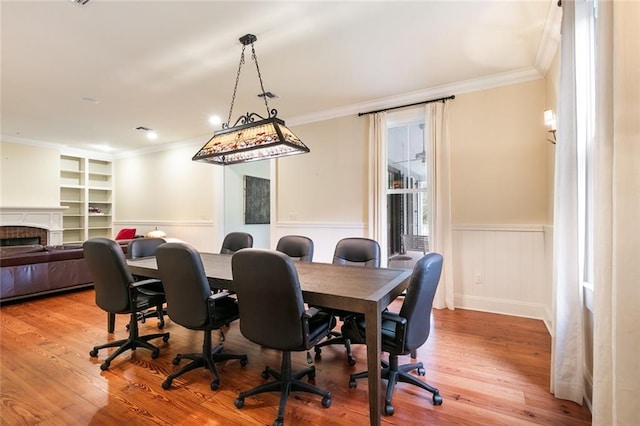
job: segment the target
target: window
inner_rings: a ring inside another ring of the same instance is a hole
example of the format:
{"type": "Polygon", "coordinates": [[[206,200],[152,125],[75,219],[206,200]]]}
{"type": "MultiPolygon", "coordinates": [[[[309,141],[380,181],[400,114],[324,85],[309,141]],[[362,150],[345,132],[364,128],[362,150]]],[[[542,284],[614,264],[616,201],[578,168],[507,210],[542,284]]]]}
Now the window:
{"type": "Polygon", "coordinates": [[[582,282],[589,286],[593,284],[593,243],[594,225],[593,221],[594,203],[594,151],[595,129],[595,28],[596,17],[594,0],[576,4],[576,97],[577,151],[579,180],[578,185],[580,255],[581,264],[580,266],[582,282]]]}
{"type": "Polygon", "coordinates": [[[424,142],[424,125],[423,108],[397,113],[389,114],[387,129],[387,166],[388,180],[386,192],[387,202],[387,252],[389,257],[413,251],[423,253],[428,250],[428,244],[430,213],[428,192],[430,176],[428,172],[429,158],[424,142]]]}

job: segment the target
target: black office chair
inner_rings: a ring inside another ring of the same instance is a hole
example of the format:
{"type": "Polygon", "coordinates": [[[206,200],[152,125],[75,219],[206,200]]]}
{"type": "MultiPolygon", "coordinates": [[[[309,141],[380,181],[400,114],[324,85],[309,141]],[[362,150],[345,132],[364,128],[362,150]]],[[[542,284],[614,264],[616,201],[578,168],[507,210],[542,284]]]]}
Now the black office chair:
{"type": "Polygon", "coordinates": [[[139,292],[137,288],[158,281],[154,280],[135,281],[127,266],[125,256],[119,244],[113,240],[102,238],[95,238],[87,241],[83,245],[85,258],[94,282],[96,304],[102,309],[109,313],[116,314],[130,314],[129,329],[129,338],[120,340],[94,347],[90,352],[90,356],[96,357],[100,349],[111,347],[119,347],[101,365],[101,370],[107,370],[112,360],[123,352],[129,349],[134,350],[139,347],[143,347],[152,351],[151,355],[153,359],[159,357],[159,349],[147,341],[162,337],[164,343],[168,341],[170,333],[162,333],[140,336],[138,326],[137,313],[164,302],[164,295],[150,295],[139,292]]]}
{"type": "Polygon", "coordinates": [[[251,234],[243,232],[231,232],[225,236],[221,247],[220,254],[232,254],[243,248],[249,248],[253,247],[253,238],[251,234]]]}
{"type": "MultiPolygon", "coordinates": [[[[139,238],[131,240],[128,244],[126,257],[132,259],[155,256],[157,248],[167,241],[162,238],[139,238]]],[[[158,317],[158,328],[163,329],[165,324],[164,321],[164,315],[166,315],[166,311],[163,307],[163,304],[159,304],[155,310],[149,310],[138,314],[138,320],[145,324],[146,318],[154,317],[158,317]]],[[[139,287],[140,291],[150,295],[159,294],[164,294],[164,290],[161,282],[157,282],[139,287]]],[[[147,278],[134,275],[134,279],[139,280],[147,278]]]]}
{"type": "Polygon", "coordinates": [[[215,363],[232,359],[239,359],[242,366],[247,365],[247,355],[241,354],[222,353],[223,345],[218,345],[213,348],[211,332],[239,318],[238,304],[235,299],[228,297],[228,293],[222,292],[212,294],[199,253],[190,245],[183,243],[165,243],[156,250],[156,257],[159,273],[164,286],[169,317],[175,322],[191,330],[202,330],[204,334],[202,353],[184,354],[177,354],[173,361],[173,365],[178,365],[182,359],[189,359],[193,361],[169,376],[162,384],[163,389],[168,389],[175,378],[187,372],[200,367],[210,370],[213,377],[210,387],[213,391],[218,388],[220,381],[215,363]]]}
{"type": "MultiPolygon", "coordinates": [[[[366,238],[352,237],[340,240],[337,244],[334,251],[333,264],[346,265],[356,265],[366,267],[380,268],[381,252],[379,244],[374,240],[366,238]]],[[[350,340],[338,332],[332,330],[331,335],[332,337],[314,346],[316,357],[319,358],[321,354],[321,348],[329,345],[340,344],[345,347],[347,355],[347,361],[349,365],[353,366],[356,362],[352,355],[350,340]]],[[[332,311],[334,315],[339,317],[344,322],[354,316],[364,321],[364,315],[346,311],[328,310],[322,307],[323,310],[332,311]]]]}
{"type": "MultiPolygon", "coordinates": [[[[432,400],[434,405],[441,405],[443,401],[437,389],[409,374],[413,370],[417,370],[418,375],[425,376],[425,370],[422,363],[412,363],[404,365],[398,365],[398,356],[410,354],[424,344],[429,337],[432,305],[440,277],[443,259],[439,253],[429,253],[416,262],[406,295],[399,313],[387,311],[382,312],[382,350],[389,353],[389,362],[382,361],[382,378],[388,380],[385,402],[384,414],[393,416],[392,396],[397,382],[405,382],[429,391],[433,394],[432,400]]],[[[365,343],[366,333],[364,320],[353,317],[342,325],[342,334],[353,342],[365,343]]],[[[349,387],[356,387],[356,379],[368,377],[368,372],[350,374],[349,387]]]]}
{"type": "Polygon", "coordinates": [[[312,262],[314,251],[314,242],[309,238],[304,236],[292,235],[288,235],[280,238],[275,249],[287,255],[294,260],[306,262],[312,262]]]}
{"type": "Polygon", "coordinates": [[[246,397],[265,392],[281,391],[278,415],[273,424],[281,426],[284,422],[284,413],[288,396],[291,391],[304,391],[322,396],[322,404],[325,408],[331,406],[331,394],[301,380],[306,375],[312,381],[315,377],[315,366],[296,373],[291,372],[291,351],[307,351],[328,334],[332,325],[333,317],[314,308],[305,311],[303,299],[296,268],[292,259],[280,252],[256,249],[246,249],[237,252],[232,259],[233,285],[238,297],[240,312],[240,330],[247,339],[264,347],[282,351],[282,360],[280,372],[266,366],[262,374],[263,379],[274,377],[275,381],[265,383],[247,391],[241,392],[235,402],[236,408],[242,408],[246,397]]]}

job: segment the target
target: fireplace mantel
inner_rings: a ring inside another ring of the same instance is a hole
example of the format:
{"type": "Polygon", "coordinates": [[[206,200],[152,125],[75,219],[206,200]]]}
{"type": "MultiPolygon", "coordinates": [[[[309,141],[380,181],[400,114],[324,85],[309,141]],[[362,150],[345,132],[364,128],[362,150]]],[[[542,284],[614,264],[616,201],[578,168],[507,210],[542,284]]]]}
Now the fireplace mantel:
{"type": "Polygon", "coordinates": [[[63,213],[68,207],[52,206],[54,207],[0,207],[0,226],[26,226],[46,229],[48,233],[48,240],[49,244],[54,245],[62,244],[63,240],[63,213]]]}

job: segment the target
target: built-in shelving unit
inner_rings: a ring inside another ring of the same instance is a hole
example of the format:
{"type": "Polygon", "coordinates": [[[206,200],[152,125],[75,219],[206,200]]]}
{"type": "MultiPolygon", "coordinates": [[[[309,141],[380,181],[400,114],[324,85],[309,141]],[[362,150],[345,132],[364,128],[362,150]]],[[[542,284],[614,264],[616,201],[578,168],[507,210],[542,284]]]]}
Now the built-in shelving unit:
{"type": "Polygon", "coordinates": [[[60,155],[60,205],[66,208],[63,217],[63,240],[64,244],[80,243],[88,239],[96,237],[103,237],[112,238],[112,214],[113,210],[112,199],[112,163],[109,161],[70,155],[60,155]]]}

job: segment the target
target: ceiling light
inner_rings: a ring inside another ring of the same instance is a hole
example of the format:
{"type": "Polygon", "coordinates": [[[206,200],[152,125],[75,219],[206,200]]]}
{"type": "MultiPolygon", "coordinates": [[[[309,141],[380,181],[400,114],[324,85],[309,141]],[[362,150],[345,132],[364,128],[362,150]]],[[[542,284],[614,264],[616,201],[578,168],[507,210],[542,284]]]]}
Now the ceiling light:
{"type": "Polygon", "coordinates": [[[158,134],[156,132],[149,128],[143,126],[139,126],[134,129],[138,130],[143,131],[146,133],[146,137],[150,140],[155,140],[158,138],[158,134]]]}
{"type": "Polygon", "coordinates": [[[277,118],[277,109],[269,109],[268,102],[269,97],[265,91],[253,43],[258,39],[254,34],[247,34],[239,39],[243,46],[227,123],[222,124],[222,129],[215,132],[212,138],[193,156],[192,160],[224,165],[286,156],[310,152],[309,148],[285,126],[284,121],[277,118]],[[255,113],[248,113],[237,120],[233,127],[229,127],[236,95],[239,78],[244,59],[245,47],[250,44],[252,51],[252,58],[255,62],[261,89],[261,94],[264,100],[267,112],[267,119],[255,113]]]}
{"type": "Polygon", "coordinates": [[[214,126],[219,126],[222,122],[222,118],[217,115],[211,115],[208,120],[210,124],[214,126]]]}
{"type": "Polygon", "coordinates": [[[90,0],[70,0],[71,2],[76,3],[83,5],[85,5],[90,0]]]}

